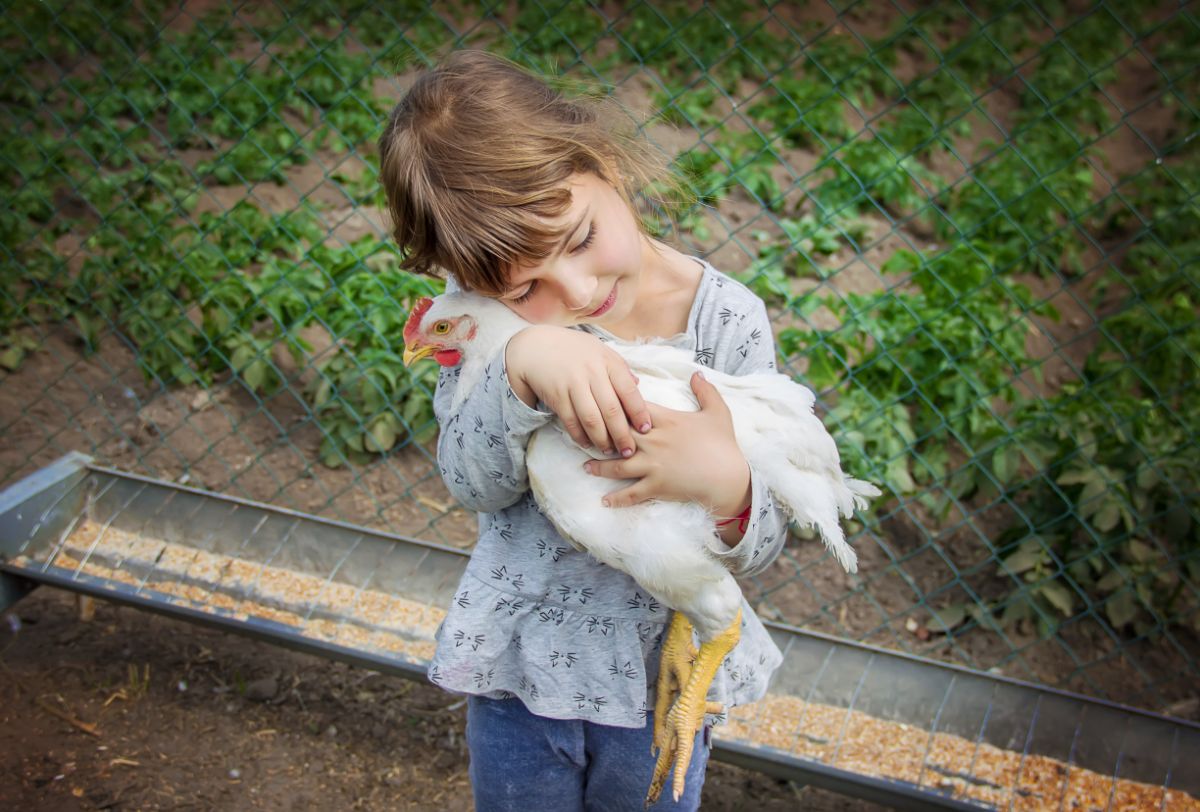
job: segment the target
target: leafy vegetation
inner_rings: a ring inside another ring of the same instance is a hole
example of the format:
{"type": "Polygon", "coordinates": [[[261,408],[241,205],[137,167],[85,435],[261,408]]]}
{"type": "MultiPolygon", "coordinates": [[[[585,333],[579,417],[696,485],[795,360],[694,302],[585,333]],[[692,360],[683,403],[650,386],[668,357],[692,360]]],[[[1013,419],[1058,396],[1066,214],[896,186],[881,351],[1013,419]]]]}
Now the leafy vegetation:
{"type": "MultiPolygon", "coordinates": [[[[1148,634],[1180,621],[1199,628],[1197,484],[1181,467],[1180,449],[1193,447],[1195,432],[1183,400],[1195,387],[1196,272],[1195,197],[1182,178],[1196,176],[1182,155],[1156,165],[1108,199],[1115,211],[1104,216],[1095,185],[1096,168],[1109,165],[1097,144],[1115,127],[1108,89],[1117,78],[1116,65],[1129,46],[1128,25],[1108,9],[1062,25],[1062,36],[1043,42],[1029,36],[1042,23],[1028,5],[1005,10],[991,19],[971,20],[958,8],[942,5],[886,36],[857,43],[831,33],[806,50],[802,70],[780,69],[757,93],[744,118],[732,110],[714,121],[713,86],[681,71],[671,81],[697,90],[669,93],[676,118],[704,129],[706,143],[678,159],[703,203],[741,195],[777,212],[778,234],[756,231],[757,258],[741,276],[756,292],[807,322],[819,311],[836,329],[784,328],[779,336],[782,353],[830,397],[843,451],[861,471],[873,467],[896,495],[917,497],[936,514],[999,501],[1016,506],[1019,520],[999,535],[1000,575],[1014,585],[1007,595],[973,611],[980,622],[1034,620],[1045,635],[1083,610],[1103,616],[1114,628],[1148,634]],[[1058,314],[1020,281],[1025,277],[1082,278],[1096,276],[1099,345],[1088,355],[1080,378],[1039,396],[1041,363],[1026,347],[1058,314]],[[863,216],[919,225],[948,247],[896,251],[879,269],[888,289],[867,293],[800,292],[798,278],[837,279],[839,249],[863,250],[863,216]],[[756,174],[759,159],[767,169],[792,148],[816,153],[814,169],[800,181],[813,203],[798,216],[784,206],[787,192],[756,174]],[[1132,246],[1121,271],[1087,267],[1082,228],[1132,246]],[[983,100],[1024,61],[1035,80],[1021,84],[1010,120],[993,123],[983,100]],[[867,129],[851,127],[851,116],[886,98],[899,99],[867,129]],[[902,85],[891,77],[900,51],[928,66],[902,85]],[[950,187],[934,169],[948,158],[972,170],[950,187]],[[987,125],[969,152],[965,148],[979,124],[987,125]],[[1170,236],[1161,232],[1163,219],[1178,224],[1170,236]]],[[[1169,42],[1196,42],[1197,26],[1190,20],[1161,44],[1169,60],[1180,50],[1169,42]]],[[[1183,105],[1176,132],[1195,134],[1196,121],[1183,105]]]]}
{"type": "Polygon", "coordinates": [[[1200,476],[1189,458],[1200,423],[1189,403],[1196,395],[1196,358],[1200,357],[1200,331],[1197,327],[1200,281],[1195,262],[1200,243],[1200,209],[1196,201],[1200,154],[1193,148],[1173,172],[1153,163],[1127,184],[1124,193],[1141,204],[1137,213],[1114,201],[1108,223],[1117,230],[1135,215],[1151,223],[1134,233],[1123,267],[1109,269],[1102,288],[1104,295],[1123,294],[1099,322],[1100,341],[1086,359],[1081,380],[1066,386],[1042,408],[1021,414],[1021,442],[1037,448],[1048,481],[1025,484],[1027,525],[1011,529],[1006,538],[1019,541],[1004,562],[1006,570],[1023,576],[1035,586],[1005,608],[1006,619],[1030,616],[1038,610],[1068,618],[1088,602],[1098,603],[1111,625],[1146,635],[1171,618],[1182,617],[1197,627],[1200,607],[1200,537],[1196,516],[1200,476]]]}
{"type": "MultiPolygon", "coordinates": [[[[372,237],[335,249],[324,244],[328,233],[319,209],[306,201],[292,211],[271,214],[248,198],[218,213],[196,208],[211,186],[287,181],[287,168],[307,162],[319,149],[335,156],[374,137],[387,105],[370,92],[369,81],[388,74],[375,57],[342,38],[301,49],[297,30],[281,19],[240,34],[216,13],[192,28],[159,38],[150,20],[127,22],[117,7],[84,10],[48,5],[19,7],[4,23],[6,39],[25,38],[28,47],[4,57],[10,74],[36,78],[48,58],[68,65],[96,58],[99,70],[76,71],[59,86],[15,85],[5,112],[26,122],[0,172],[17,192],[0,222],[8,252],[3,268],[6,293],[0,303],[0,365],[13,370],[37,344],[29,329],[52,320],[72,323],[86,350],[95,350],[105,333],[117,331],[138,347],[138,362],[147,377],[169,385],[235,382],[264,397],[286,383],[278,363],[281,351],[297,366],[317,365],[308,394],[312,412],[324,434],[320,458],[330,466],[389,449],[406,438],[428,439],[436,429],[430,404],[431,370],[411,374],[399,361],[400,327],[414,298],[437,291],[429,281],[400,273],[394,249],[372,237]],[[89,234],[77,273],[55,249],[55,239],[76,229],[89,234]],[[314,361],[305,334],[324,332],[333,350],[314,361]],[[177,157],[179,150],[200,150],[206,156],[191,164],[177,157]],[[63,140],[61,128],[79,132],[79,139],[63,140]],[[38,114],[43,106],[54,111],[52,120],[38,114]],[[295,46],[277,51],[275,45],[290,40],[295,46]]],[[[377,185],[342,172],[346,202],[378,200],[377,185]]],[[[162,4],[146,8],[149,15],[170,15],[162,4]]]]}

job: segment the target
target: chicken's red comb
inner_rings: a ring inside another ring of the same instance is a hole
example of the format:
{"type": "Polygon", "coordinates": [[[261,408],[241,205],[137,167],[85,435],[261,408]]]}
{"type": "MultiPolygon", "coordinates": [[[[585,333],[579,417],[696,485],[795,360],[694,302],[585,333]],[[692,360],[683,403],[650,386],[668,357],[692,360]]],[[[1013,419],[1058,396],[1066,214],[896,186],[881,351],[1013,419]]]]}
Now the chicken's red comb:
{"type": "Polygon", "coordinates": [[[428,297],[422,297],[415,303],[403,329],[403,337],[406,344],[410,343],[418,334],[420,330],[420,324],[425,313],[429,310],[433,303],[432,299],[428,297]]]}

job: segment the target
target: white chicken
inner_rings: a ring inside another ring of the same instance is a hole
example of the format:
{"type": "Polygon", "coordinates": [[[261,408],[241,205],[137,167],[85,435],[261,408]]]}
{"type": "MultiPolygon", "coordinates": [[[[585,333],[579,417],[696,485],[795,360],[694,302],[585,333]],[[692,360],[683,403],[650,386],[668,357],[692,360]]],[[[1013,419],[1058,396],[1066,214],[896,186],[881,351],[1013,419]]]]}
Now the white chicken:
{"type": "MultiPolygon", "coordinates": [[[[629,508],[604,508],[600,499],[619,483],[587,474],[582,465],[593,454],[579,447],[556,421],[533,433],[527,447],[528,480],[538,505],[564,538],[604,563],[625,572],[663,604],[675,610],[664,642],[656,696],[654,745],[659,755],[646,803],[656,801],[670,773],[675,799],[680,796],[695,737],[707,712],[720,712],[705,700],[720,663],[739,641],[741,592],[733,576],[709,550],[720,543],[714,519],[701,505],[654,500],[629,508]],[[693,645],[693,626],[701,644],[698,653],[693,645]]],[[[835,442],[813,412],[813,393],[783,374],[767,373],[733,376],[699,366],[688,351],[662,343],[612,344],[638,378],[639,391],[646,400],[681,412],[699,409],[688,381],[698,369],[715,385],[731,412],[737,443],[758,477],[798,525],[815,528],[836,559],[849,573],[857,570],[856,555],[845,539],[839,522],[880,492],[873,485],[844,475],[835,442]]],[[[496,300],[461,291],[417,302],[404,329],[406,364],[431,356],[444,366],[461,366],[454,409],[512,337],[530,324],[496,300]]]]}

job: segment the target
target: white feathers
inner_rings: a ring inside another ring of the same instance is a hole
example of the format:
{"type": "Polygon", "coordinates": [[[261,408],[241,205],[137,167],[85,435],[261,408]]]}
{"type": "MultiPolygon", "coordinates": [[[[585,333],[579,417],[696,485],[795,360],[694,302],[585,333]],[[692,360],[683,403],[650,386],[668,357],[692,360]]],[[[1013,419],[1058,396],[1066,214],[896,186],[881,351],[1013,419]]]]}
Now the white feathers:
{"type": "Polygon", "coordinates": [[[532,491],[543,512],[564,537],[600,561],[626,573],[664,605],[684,612],[694,624],[703,642],[726,630],[741,604],[741,592],[731,574],[716,557],[707,553],[708,542],[716,540],[713,519],[697,504],[673,502],[648,502],[622,509],[604,508],[600,498],[622,485],[620,481],[589,476],[581,466],[590,457],[554,424],[536,432],[529,442],[526,459],[532,491]]]}
{"type": "Polygon", "coordinates": [[[873,485],[843,475],[836,443],[813,412],[815,398],[810,390],[779,373],[762,373],[734,376],[699,366],[684,350],[652,344],[616,347],[642,381],[639,388],[647,399],[679,409],[684,407],[663,402],[665,397],[695,405],[688,381],[697,369],[717,388],[731,412],[738,443],[749,463],[790,517],[801,526],[815,528],[828,549],[849,573],[857,570],[857,556],[846,542],[839,519],[852,517],[855,507],[865,507],[865,498],[880,495],[873,485]]]}

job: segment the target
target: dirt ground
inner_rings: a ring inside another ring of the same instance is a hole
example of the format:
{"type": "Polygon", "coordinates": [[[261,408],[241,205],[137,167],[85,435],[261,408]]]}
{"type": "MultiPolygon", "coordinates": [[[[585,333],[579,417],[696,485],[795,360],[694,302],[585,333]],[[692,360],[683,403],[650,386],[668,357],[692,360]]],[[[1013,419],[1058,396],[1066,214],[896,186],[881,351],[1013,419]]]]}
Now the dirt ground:
{"type": "MultiPolygon", "coordinates": [[[[244,810],[470,810],[472,806],[463,733],[466,714],[460,699],[429,685],[337,663],[120,606],[97,602],[93,620],[81,621],[74,596],[44,586],[23,599],[0,631],[0,808],[33,812],[66,812],[76,810],[244,810]]],[[[709,766],[703,809],[816,810],[820,812],[868,812],[882,807],[715,762],[709,766]]]]}

